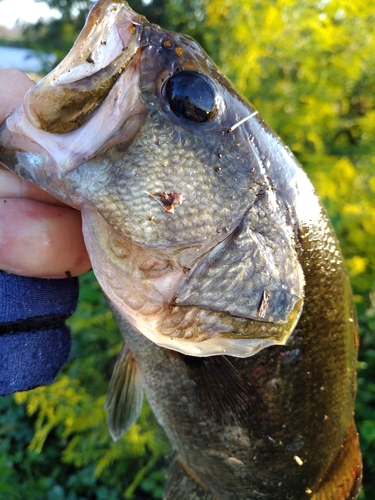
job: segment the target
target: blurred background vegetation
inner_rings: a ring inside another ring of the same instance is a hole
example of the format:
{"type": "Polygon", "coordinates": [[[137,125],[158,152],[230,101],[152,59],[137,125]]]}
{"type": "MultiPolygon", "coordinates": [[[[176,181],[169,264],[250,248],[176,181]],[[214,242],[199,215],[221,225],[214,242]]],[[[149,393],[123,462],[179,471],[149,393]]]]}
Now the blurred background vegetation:
{"type": "MultiPolygon", "coordinates": [[[[233,82],[297,156],[312,180],[330,215],[341,243],[352,283],[360,328],[361,344],[358,369],[358,392],[356,416],[364,459],[364,487],[360,499],[375,500],[375,134],[375,12],[373,0],[303,0],[134,0],[129,3],[135,10],[166,29],[187,33],[199,41],[221,69],[233,82]]],[[[54,500],[103,499],[161,499],[169,446],[163,433],[146,404],[138,423],[117,443],[112,442],[107,431],[103,406],[114,360],[121,347],[121,337],[93,276],[89,274],[82,278],[80,308],[71,320],[74,342],[70,362],[53,385],[0,400],[0,495],[2,499],[54,500]]],[[[60,61],[72,45],[92,4],[89,0],[40,0],[61,11],[61,19],[23,26],[21,38],[23,45],[41,51],[54,53],[60,61]]]]}

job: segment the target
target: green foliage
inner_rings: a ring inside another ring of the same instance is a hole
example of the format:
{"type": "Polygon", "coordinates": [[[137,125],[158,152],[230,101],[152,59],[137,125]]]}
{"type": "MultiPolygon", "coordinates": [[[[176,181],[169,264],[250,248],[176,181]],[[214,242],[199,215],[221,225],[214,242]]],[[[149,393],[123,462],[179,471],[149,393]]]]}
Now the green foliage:
{"type": "Polygon", "coordinates": [[[207,16],[205,38],[209,52],[242,93],[249,99],[299,159],[312,180],[334,224],[346,261],[353,288],[358,315],[361,339],[356,419],[360,433],[364,460],[365,486],[361,498],[375,498],[375,310],[375,147],[375,41],[373,35],[375,27],[375,16],[372,0],[357,3],[346,0],[315,1],[277,0],[270,2],[258,0],[204,0],[207,16]]]}
{"type": "MultiPolygon", "coordinates": [[[[55,53],[57,60],[57,64],[61,61],[69,51],[75,41],[77,35],[83,26],[89,9],[90,2],[82,2],[85,4],[78,11],[76,15],[72,15],[71,11],[67,10],[60,19],[55,19],[48,23],[40,20],[35,24],[27,25],[24,30],[24,39],[27,40],[27,46],[37,51],[48,53],[55,53]]],[[[48,72],[53,68],[45,65],[45,72],[48,72]]]]}
{"type": "MultiPolygon", "coordinates": [[[[330,215],[340,240],[353,286],[359,321],[361,340],[360,360],[358,368],[358,398],[356,414],[365,466],[364,490],[359,498],[369,500],[375,498],[375,178],[375,102],[375,16],[372,0],[357,2],[349,0],[187,0],[155,0],[148,2],[130,1],[134,9],[165,28],[185,32],[195,37],[222,69],[296,154],[311,178],[330,215]]],[[[2,498],[62,498],[67,499],[160,498],[163,479],[164,456],[168,447],[147,406],[143,410],[140,421],[117,443],[111,443],[106,429],[103,403],[115,353],[120,350],[120,336],[92,278],[84,277],[80,307],[73,319],[74,345],[71,362],[52,386],[16,396],[17,405],[8,398],[3,401],[0,422],[0,491],[2,498]]],[[[28,27],[27,36],[34,49],[56,52],[60,60],[70,48],[92,2],[71,0],[44,0],[61,10],[62,18],[47,25],[41,23],[28,27]]]]}

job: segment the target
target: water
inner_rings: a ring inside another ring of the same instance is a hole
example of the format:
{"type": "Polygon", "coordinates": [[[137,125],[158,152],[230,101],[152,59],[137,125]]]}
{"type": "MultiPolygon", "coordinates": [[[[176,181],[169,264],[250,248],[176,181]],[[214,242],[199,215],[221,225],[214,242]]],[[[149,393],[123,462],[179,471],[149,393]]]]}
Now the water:
{"type": "Polygon", "coordinates": [[[42,73],[44,70],[44,65],[48,64],[50,68],[54,63],[56,57],[52,54],[48,54],[38,53],[31,49],[0,46],[0,68],[15,68],[28,73],[42,73]]]}

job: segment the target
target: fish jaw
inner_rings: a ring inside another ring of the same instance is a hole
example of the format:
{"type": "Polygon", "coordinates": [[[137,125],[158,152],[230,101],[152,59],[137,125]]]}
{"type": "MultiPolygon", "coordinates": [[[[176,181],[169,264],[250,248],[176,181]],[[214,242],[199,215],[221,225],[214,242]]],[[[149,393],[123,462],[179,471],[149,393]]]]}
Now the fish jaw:
{"type": "Polygon", "coordinates": [[[36,86],[31,89],[25,97],[25,113],[30,122],[38,128],[50,132],[62,134],[76,129],[88,120],[92,111],[96,109],[101,102],[106,99],[113,85],[128,67],[138,50],[143,23],[145,19],[132,11],[125,2],[113,0],[101,0],[92,9],[82,31],[65,59],[36,86]]]}
{"type": "Polygon", "coordinates": [[[77,186],[75,179],[67,179],[67,175],[117,141],[130,141],[137,132],[146,111],[139,92],[139,61],[140,37],[145,19],[134,12],[123,1],[111,0],[100,0],[93,8],[81,33],[68,55],[58,66],[26,94],[23,104],[14,110],[0,129],[0,161],[6,166],[77,209],[81,209],[83,200],[79,195],[81,186],[77,186]]]}

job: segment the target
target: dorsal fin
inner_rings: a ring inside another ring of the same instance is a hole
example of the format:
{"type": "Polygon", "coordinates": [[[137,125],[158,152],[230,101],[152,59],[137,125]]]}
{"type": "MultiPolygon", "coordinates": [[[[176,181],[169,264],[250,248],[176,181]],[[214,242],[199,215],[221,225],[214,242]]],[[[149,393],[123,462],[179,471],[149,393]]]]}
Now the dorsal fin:
{"type": "Polygon", "coordinates": [[[141,372],[132,352],[125,342],[117,359],[109,386],[105,406],[108,414],[107,419],[109,430],[113,439],[118,440],[137,420],[141,411],[143,398],[143,392],[141,372]]]}

